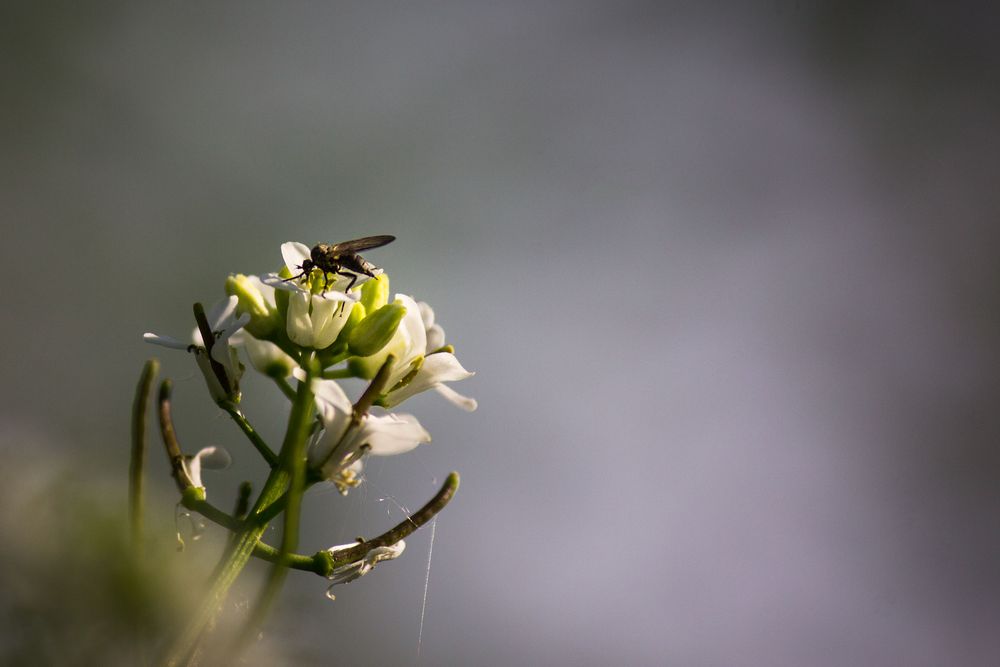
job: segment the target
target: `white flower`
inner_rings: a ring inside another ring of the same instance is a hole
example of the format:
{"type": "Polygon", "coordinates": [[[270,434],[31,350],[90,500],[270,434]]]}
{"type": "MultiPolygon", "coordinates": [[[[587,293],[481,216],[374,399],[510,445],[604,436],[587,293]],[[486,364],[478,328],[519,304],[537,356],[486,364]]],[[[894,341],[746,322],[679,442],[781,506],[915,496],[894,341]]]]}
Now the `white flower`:
{"type": "Polygon", "coordinates": [[[289,242],[282,244],[281,249],[287,268],[296,279],[289,280],[283,279],[277,274],[268,274],[261,279],[265,285],[290,292],[286,326],[289,338],[298,345],[315,349],[324,349],[333,343],[348,320],[356,297],[342,291],[350,279],[336,274],[334,279],[323,285],[325,291],[321,294],[313,294],[312,281],[308,279],[304,284],[297,276],[302,273],[300,266],[310,257],[310,249],[302,243],[289,242]]]}
{"type": "Polygon", "coordinates": [[[395,357],[386,386],[389,390],[381,402],[386,407],[393,407],[409,397],[427,390],[434,389],[453,404],[468,411],[476,410],[477,402],[473,399],[459,394],[443,383],[465,379],[474,375],[463,367],[454,354],[448,351],[436,351],[444,345],[444,330],[434,322],[434,312],[427,303],[417,303],[411,296],[396,294],[396,300],[406,308],[406,312],[392,339],[380,352],[364,359],[363,363],[378,368],[390,353],[395,357]],[[418,363],[420,367],[406,385],[396,388],[397,384],[409,375],[418,363]]]}
{"type": "Polygon", "coordinates": [[[388,413],[380,414],[368,413],[358,425],[352,424],[352,404],[339,385],[333,380],[315,380],[313,387],[320,419],[324,429],[311,447],[308,455],[310,467],[319,469],[324,479],[336,482],[344,493],[360,472],[360,462],[363,455],[389,456],[404,453],[432,439],[429,434],[413,415],[388,413]]]}
{"type": "Polygon", "coordinates": [[[225,469],[233,462],[227,451],[220,447],[210,446],[202,449],[194,455],[186,458],[183,462],[184,469],[194,486],[204,488],[201,477],[201,469],[225,469]]]}
{"type": "MultiPolygon", "coordinates": [[[[402,554],[405,548],[405,541],[401,540],[392,545],[377,547],[368,551],[362,559],[336,568],[331,572],[328,578],[333,581],[331,588],[336,585],[349,583],[367,574],[380,562],[397,558],[402,554]]],[[[359,541],[347,544],[334,546],[326,550],[335,558],[337,553],[358,546],[359,541]]]]}
{"type": "Polygon", "coordinates": [[[236,352],[230,345],[230,338],[240,330],[250,319],[249,313],[236,317],[238,298],[231,296],[214,305],[206,314],[206,319],[213,336],[210,359],[205,353],[206,346],[199,327],[194,329],[188,341],[147,332],[142,336],[146,342],[170,348],[186,350],[195,353],[198,365],[206,379],[212,397],[217,401],[227,400],[239,395],[239,382],[243,369],[236,352]],[[220,377],[212,365],[212,360],[221,365],[224,377],[220,377]]]}

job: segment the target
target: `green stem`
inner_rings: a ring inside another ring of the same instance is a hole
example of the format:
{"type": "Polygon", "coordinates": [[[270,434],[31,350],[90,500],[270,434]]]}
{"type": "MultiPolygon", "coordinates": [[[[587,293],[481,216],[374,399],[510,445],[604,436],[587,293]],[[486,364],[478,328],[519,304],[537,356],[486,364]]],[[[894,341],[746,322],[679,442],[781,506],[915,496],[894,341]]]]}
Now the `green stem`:
{"type": "Polygon", "coordinates": [[[216,614],[236,579],[251,558],[267,526],[267,521],[260,520],[261,513],[284,493],[292,479],[292,468],[284,463],[296,453],[303,451],[313,418],[313,398],[310,382],[301,382],[290,414],[285,437],[279,457],[280,465],[271,471],[257,500],[242,528],[236,535],[231,549],[217,568],[215,578],[202,604],[189,619],[186,627],[170,648],[162,663],[171,667],[179,666],[191,656],[205,628],[216,614]]]}
{"type": "MultiPolygon", "coordinates": [[[[187,509],[197,512],[207,519],[235,533],[239,533],[245,525],[238,515],[231,515],[208,502],[187,494],[182,499],[182,505],[187,509]]],[[[322,576],[328,576],[332,568],[332,559],[327,551],[322,551],[312,556],[308,556],[296,553],[286,553],[285,562],[290,568],[300,570],[313,572],[322,576]]],[[[254,547],[253,556],[277,564],[281,558],[281,550],[260,541],[254,547]]]]}
{"type": "Polygon", "coordinates": [[[272,468],[277,464],[278,457],[248,421],[244,415],[232,401],[224,401],[219,404],[221,408],[227,412],[240,428],[268,464],[272,468]]]}
{"type": "MultiPolygon", "coordinates": [[[[237,652],[249,643],[262,625],[284,583],[290,564],[290,557],[298,545],[299,528],[302,500],[305,488],[306,468],[306,447],[310,431],[314,398],[311,386],[313,360],[307,357],[303,366],[307,371],[307,378],[300,382],[293,407],[293,414],[300,405],[309,405],[308,419],[301,424],[301,428],[294,439],[285,438],[278,467],[289,477],[288,490],[284,495],[285,505],[282,538],[276,560],[237,641],[237,652]]],[[[263,508],[260,513],[264,516],[267,508],[263,508]]]]}
{"type": "Polygon", "coordinates": [[[325,379],[343,379],[356,377],[356,373],[346,368],[341,369],[330,369],[323,372],[321,376],[325,379]]]}
{"type": "Polygon", "coordinates": [[[294,401],[296,392],[284,378],[273,378],[274,382],[282,392],[289,400],[294,401]]]}
{"type": "Polygon", "coordinates": [[[129,512],[131,539],[134,555],[138,559],[140,555],[142,544],[143,518],[143,491],[146,444],[146,429],[148,408],[152,385],[159,370],[159,361],[151,358],[145,363],[135,394],[132,413],[132,436],[129,471],[129,512]]]}

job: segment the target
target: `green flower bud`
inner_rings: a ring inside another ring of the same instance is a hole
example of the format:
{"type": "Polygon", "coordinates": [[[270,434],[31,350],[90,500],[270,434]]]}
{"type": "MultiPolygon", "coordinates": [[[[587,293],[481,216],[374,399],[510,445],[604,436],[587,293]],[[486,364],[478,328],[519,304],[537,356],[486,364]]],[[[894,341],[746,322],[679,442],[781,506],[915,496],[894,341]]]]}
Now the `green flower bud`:
{"type": "Polygon", "coordinates": [[[365,306],[367,312],[372,313],[386,305],[388,303],[389,289],[389,278],[387,274],[382,273],[364,283],[361,287],[361,298],[360,302],[365,306]]]}
{"type": "Polygon", "coordinates": [[[241,274],[228,276],[225,286],[226,293],[238,297],[238,313],[249,313],[251,320],[244,328],[256,338],[266,339],[270,337],[280,324],[276,307],[262,293],[261,288],[273,291],[273,289],[262,285],[257,277],[251,277],[241,274]]]}
{"type": "Polygon", "coordinates": [[[406,312],[406,308],[400,304],[385,304],[367,316],[352,330],[348,339],[348,343],[351,353],[359,357],[368,357],[380,351],[392,338],[406,312]]]}

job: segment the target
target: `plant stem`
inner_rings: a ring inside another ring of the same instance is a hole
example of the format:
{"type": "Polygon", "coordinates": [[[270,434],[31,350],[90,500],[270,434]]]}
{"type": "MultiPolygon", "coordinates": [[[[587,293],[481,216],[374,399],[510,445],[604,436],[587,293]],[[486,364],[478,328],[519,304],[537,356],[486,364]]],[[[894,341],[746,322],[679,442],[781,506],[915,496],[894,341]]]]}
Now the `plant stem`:
{"type": "Polygon", "coordinates": [[[186,627],[171,647],[162,664],[172,667],[180,666],[193,652],[204,630],[216,614],[226,597],[230,588],[253,554],[254,550],[267,527],[267,522],[259,519],[262,512],[285,492],[292,480],[292,468],[285,463],[297,453],[303,451],[313,419],[313,396],[309,381],[301,382],[290,414],[285,437],[279,457],[279,465],[271,471],[257,500],[241,531],[236,534],[231,549],[216,569],[215,577],[203,603],[189,619],[186,627]]]}
{"type": "Polygon", "coordinates": [[[333,552],[333,567],[338,567],[361,560],[372,549],[392,545],[407,537],[429,521],[447,506],[458,490],[460,478],[458,472],[450,472],[438,493],[421,508],[391,529],[372,539],[363,541],[355,546],[333,552]]]}
{"type": "MultiPolygon", "coordinates": [[[[276,559],[257,601],[238,638],[235,649],[237,653],[251,641],[262,625],[284,583],[290,564],[290,557],[297,547],[302,500],[305,488],[306,466],[306,447],[311,426],[312,412],[311,408],[308,413],[310,419],[301,424],[301,430],[294,439],[286,438],[282,450],[278,469],[288,476],[288,491],[284,495],[285,505],[282,538],[276,559]]],[[[293,406],[293,415],[299,404],[313,405],[314,397],[311,386],[311,374],[305,380],[300,382],[293,406]]],[[[312,361],[308,358],[303,366],[309,370],[312,361]]],[[[262,508],[261,515],[265,516],[266,508],[262,508]]]]}
{"type": "Polygon", "coordinates": [[[132,413],[132,432],[129,473],[129,513],[131,540],[133,553],[137,560],[141,557],[143,522],[143,492],[146,445],[146,430],[148,406],[152,386],[159,369],[159,361],[151,358],[145,364],[136,389],[132,413]]]}
{"type": "Polygon", "coordinates": [[[219,403],[220,407],[227,412],[240,428],[268,464],[272,468],[277,464],[278,457],[256,431],[236,405],[230,401],[224,401],[219,403]]]}

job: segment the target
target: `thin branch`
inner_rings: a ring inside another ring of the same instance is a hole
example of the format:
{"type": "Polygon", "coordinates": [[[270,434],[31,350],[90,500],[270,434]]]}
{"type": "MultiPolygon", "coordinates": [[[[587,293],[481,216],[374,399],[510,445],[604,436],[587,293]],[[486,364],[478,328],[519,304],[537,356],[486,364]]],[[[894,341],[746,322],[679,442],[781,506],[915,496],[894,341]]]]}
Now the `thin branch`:
{"type": "Polygon", "coordinates": [[[225,368],[212,355],[212,351],[215,341],[215,334],[211,329],[203,306],[200,302],[196,302],[193,306],[193,310],[197,325],[202,337],[206,354],[213,372],[218,380],[223,391],[228,393],[230,384],[225,368]]]}
{"type": "Polygon", "coordinates": [[[375,401],[383,392],[390,376],[395,357],[390,354],[386,358],[384,362],[369,385],[358,400],[353,407],[352,420],[352,424],[358,426],[368,412],[375,401]]]}
{"type": "Polygon", "coordinates": [[[233,419],[267,463],[272,469],[277,463],[278,457],[253,427],[239,408],[232,401],[224,401],[218,404],[233,419]]]}
{"type": "Polygon", "coordinates": [[[335,568],[362,560],[368,552],[375,548],[393,545],[411,534],[428,522],[446,506],[454,496],[459,486],[459,473],[451,472],[447,477],[442,487],[434,497],[415,513],[388,531],[370,540],[366,540],[355,546],[334,552],[332,565],[335,568]]]}
{"type": "Polygon", "coordinates": [[[161,383],[159,393],[159,420],[162,440],[172,469],[172,475],[179,489],[183,493],[186,489],[195,487],[184,465],[184,458],[177,440],[172,420],[171,403],[172,382],[167,378],[161,383]]]}

